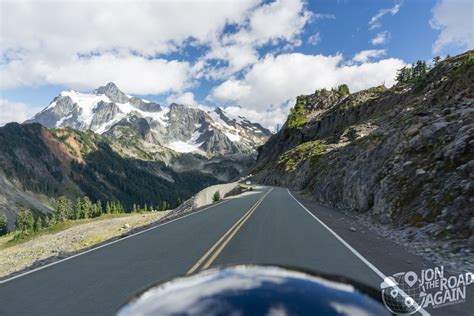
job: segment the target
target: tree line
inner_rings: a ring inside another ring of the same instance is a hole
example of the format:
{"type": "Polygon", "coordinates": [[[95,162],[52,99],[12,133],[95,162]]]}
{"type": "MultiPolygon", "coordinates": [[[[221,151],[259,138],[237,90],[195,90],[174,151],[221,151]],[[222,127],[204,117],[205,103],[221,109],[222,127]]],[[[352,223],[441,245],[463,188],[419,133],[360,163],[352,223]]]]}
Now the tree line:
{"type": "Polygon", "coordinates": [[[406,66],[398,70],[395,80],[396,80],[397,84],[401,84],[412,83],[422,80],[431,69],[439,64],[441,60],[440,56],[433,57],[433,66],[429,65],[425,61],[419,60],[410,66],[406,66]]]}
{"type": "MultiPolygon", "coordinates": [[[[35,216],[32,210],[22,207],[17,214],[15,224],[18,237],[22,237],[39,231],[44,228],[52,227],[58,223],[65,222],[69,220],[78,220],[98,217],[104,214],[117,214],[126,213],[125,207],[118,201],[107,201],[104,203],[99,200],[92,202],[90,198],[86,196],[77,198],[74,202],[66,196],[60,196],[57,200],[57,204],[55,209],[51,214],[42,216],[39,215],[35,216]]],[[[167,210],[170,206],[169,202],[163,201],[161,205],[156,207],[152,204],[145,203],[143,206],[134,203],[132,209],[128,212],[137,213],[153,211],[162,211],[167,210]]],[[[8,234],[7,215],[0,215],[0,236],[8,234]]],[[[182,199],[178,198],[177,202],[180,203],[182,199]]]]}

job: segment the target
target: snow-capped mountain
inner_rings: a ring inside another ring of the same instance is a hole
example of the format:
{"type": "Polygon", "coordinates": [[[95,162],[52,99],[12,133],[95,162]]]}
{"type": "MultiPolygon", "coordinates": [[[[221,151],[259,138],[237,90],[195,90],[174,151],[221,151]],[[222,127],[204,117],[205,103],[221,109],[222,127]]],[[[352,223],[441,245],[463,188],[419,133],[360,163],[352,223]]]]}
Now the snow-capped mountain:
{"type": "Polygon", "coordinates": [[[209,156],[251,152],[264,143],[271,134],[269,130],[240,116],[232,116],[220,108],[206,109],[176,104],[165,106],[125,94],[113,82],[98,88],[92,93],[82,93],[72,90],[63,91],[43,110],[27,122],[37,122],[47,127],[70,127],[83,130],[89,129],[99,134],[113,135],[125,128],[132,128],[147,142],[166,147],[180,153],[194,153],[209,156]]]}

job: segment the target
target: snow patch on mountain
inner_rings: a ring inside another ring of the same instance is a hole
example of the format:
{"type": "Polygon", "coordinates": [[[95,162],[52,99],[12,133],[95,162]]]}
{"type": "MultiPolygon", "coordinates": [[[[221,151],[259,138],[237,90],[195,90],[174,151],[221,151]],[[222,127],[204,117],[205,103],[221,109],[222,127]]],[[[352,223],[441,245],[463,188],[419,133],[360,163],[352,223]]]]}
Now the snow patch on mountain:
{"type": "Polygon", "coordinates": [[[125,94],[113,82],[98,88],[92,93],[83,93],[72,90],[63,91],[42,111],[33,118],[26,122],[37,122],[47,127],[63,127],[67,126],[78,129],[91,130],[99,134],[105,134],[114,135],[114,130],[126,127],[135,129],[139,136],[148,142],[166,147],[179,153],[195,153],[204,154],[208,156],[223,155],[230,153],[244,153],[255,152],[256,148],[264,143],[271,133],[260,125],[249,121],[242,116],[230,115],[220,108],[189,106],[174,104],[166,106],[125,94]]]}

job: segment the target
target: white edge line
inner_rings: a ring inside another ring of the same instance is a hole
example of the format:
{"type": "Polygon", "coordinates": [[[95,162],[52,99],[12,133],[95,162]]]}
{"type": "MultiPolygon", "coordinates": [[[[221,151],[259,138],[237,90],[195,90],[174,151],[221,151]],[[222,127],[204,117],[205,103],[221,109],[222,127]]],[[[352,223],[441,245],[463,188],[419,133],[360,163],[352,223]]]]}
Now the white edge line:
{"type": "Polygon", "coordinates": [[[227,199],[222,202],[217,204],[211,205],[203,209],[171,220],[157,225],[146,229],[121,238],[117,235],[118,239],[112,241],[101,245],[70,256],[60,260],[56,261],[50,263],[28,271],[0,281],[0,284],[4,284],[11,281],[16,279],[52,266],[72,259],[88,253],[105,247],[136,236],[165,225],[185,218],[199,213],[209,209],[216,206],[223,204],[231,199],[227,199]]]}
{"type": "MultiPolygon", "coordinates": [[[[299,201],[294,197],[288,188],[287,189],[289,194],[303,209],[315,219],[325,228],[337,239],[357,257],[379,276],[383,280],[387,277],[376,267],[364,257],[341,237],[322,221],[315,215],[311,212],[299,201]]],[[[431,314],[426,311],[422,306],[418,312],[423,315],[428,316],[431,314]]],[[[401,294],[407,295],[404,293],[401,294]]]]}

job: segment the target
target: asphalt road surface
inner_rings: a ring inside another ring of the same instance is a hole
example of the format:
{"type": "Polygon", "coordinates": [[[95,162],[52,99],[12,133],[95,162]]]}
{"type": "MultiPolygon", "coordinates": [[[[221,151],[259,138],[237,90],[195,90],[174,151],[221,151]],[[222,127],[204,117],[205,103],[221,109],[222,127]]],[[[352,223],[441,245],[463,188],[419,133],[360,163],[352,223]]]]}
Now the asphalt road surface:
{"type": "Polygon", "coordinates": [[[287,189],[275,187],[258,187],[260,188],[240,197],[230,199],[203,210],[160,225],[148,230],[69,259],[12,279],[0,281],[0,315],[112,315],[135,292],[157,282],[179,275],[196,272],[219,265],[252,263],[289,265],[349,277],[378,288],[383,276],[380,272],[296,201],[287,189]]]}

